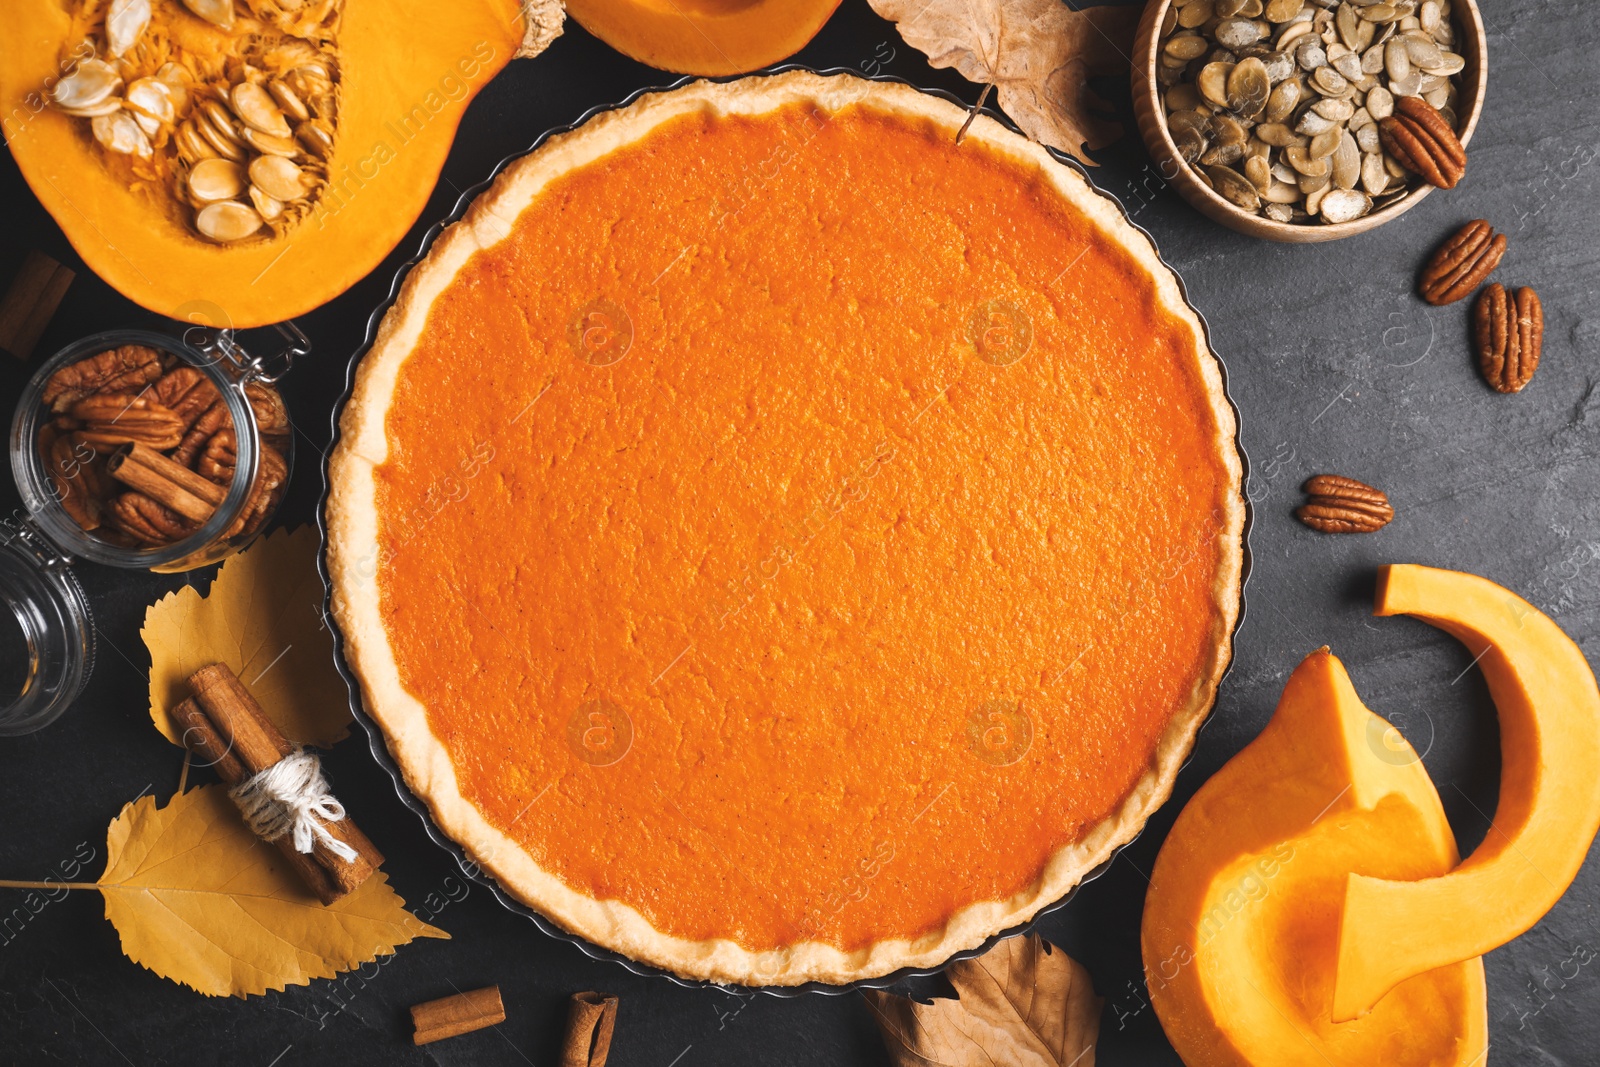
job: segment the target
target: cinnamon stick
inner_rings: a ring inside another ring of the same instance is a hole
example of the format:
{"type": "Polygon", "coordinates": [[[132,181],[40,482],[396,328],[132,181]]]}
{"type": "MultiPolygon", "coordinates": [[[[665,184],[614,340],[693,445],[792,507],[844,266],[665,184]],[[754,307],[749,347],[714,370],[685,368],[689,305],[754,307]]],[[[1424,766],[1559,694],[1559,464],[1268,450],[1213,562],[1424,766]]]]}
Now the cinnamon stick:
{"type": "Polygon", "coordinates": [[[135,443],[121,447],[107,459],[107,471],[118,480],[141,492],[195,523],[202,523],[209,519],[226,495],[225,489],[146,445],[135,443]]]}
{"type": "Polygon", "coordinates": [[[42,252],[31,250],[25,258],[22,267],[0,303],[0,347],[20,360],[28,359],[75,276],[73,272],[42,252]]]}
{"type": "Polygon", "coordinates": [[[415,1045],[421,1045],[495,1025],[505,1021],[506,1016],[498,986],[491,986],[415,1005],[410,1009],[415,1029],[413,1040],[415,1045]]]}
{"type": "MultiPolygon", "coordinates": [[[[226,785],[233,787],[249,775],[245,767],[193,698],[185,698],[168,713],[179,729],[183,743],[203,764],[211,767],[226,785]]],[[[323,904],[332,904],[345,894],[333,880],[331,876],[311,855],[297,852],[289,836],[285,836],[274,842],[289,864],[323,904]]]]}
{"type": "MultiPolygon", "coordinates": [[[[213,664],[194,673],[188,680],[196,702],[227,747],[236,756],[248,774],[257,774],[298,750],[295,745],[278,730],[233,671],[224,664],[213,664]]],[[[343,896],[363,883],[384,860],[380,852],[349,818],[322,824],[330,835],[353,848],[358,856],[349,862],[332,853],[320,837],[314,841],[313,859],[328,874],[343,896]]]]}
{"type": "Polygon", "coordinates": [[[590,991],[573,994],[570,1001],[568,1023],[559,1067],[605,1067],[613,1034],[618,1007],[618,997],[590,991]]]}

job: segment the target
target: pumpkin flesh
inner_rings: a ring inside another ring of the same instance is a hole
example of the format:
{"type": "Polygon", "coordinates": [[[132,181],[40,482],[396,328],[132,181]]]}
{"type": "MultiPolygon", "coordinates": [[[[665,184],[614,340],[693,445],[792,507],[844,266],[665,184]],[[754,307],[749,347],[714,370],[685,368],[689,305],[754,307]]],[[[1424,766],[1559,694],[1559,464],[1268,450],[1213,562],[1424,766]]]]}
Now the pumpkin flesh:
{"type": "Polygon", "coordinates": [[[1486,995],[1481,959],[1472,958],[1410,978],[1365,1019],[1340,1023],[1331,1018],[1339,907],[1348,873],[1357,870],[1396,879],[1426,878],[1448,872],[1458,857],[1438,795],[1414,751],[1390,725],[1364,707],[1339,660],[1323,649],[1310,655],[1291,676],[1274,717],[1259,737],[1205,784],[1183,811],[1159,854],[1146,902],[1142,938],[1147,984],[1163,1027],[1189,1067],[1262,1067],[1269,1065],[1469,1065],[1480,1058],[1487,1043],[1486,995]]]}
{"type": "Polygon", "coordinates": [[[411,227],[431,193],[469,100],[513,57],[523,37],[516,0],[460,0],[447,4],[417,0],[346,0],[340,32],[340,112],[326,188],[311,214],[281,237],[253,239],[228,246],[213,244],[192,231],[186,208],[158,188],[132,186],[90,135],[84,122],[46,106],[47,88],[72,68],[76,30],[71,12],[59,1],[7,5],[0,19],[0,123],[23,176],[88,266],[131,300],[168,317],[243,328],[278,322],[313,309],[338,295],[377,265],[411,227]]]}
{"type": "Polygon", "coordinates": [[[1530,929],[1558,900],[1578,874],[1600,824],[1600,691],[1581,649],[1547,616],[1500,585],[1472,575],[1411,565],[1393,565],[1381,571],[1376,615],[1410,614],[1457,637],[1476,656],[1499,714],[1502,751],[1501,791],[1493,825],[1480,847],[1449,874],[1420,881],[1399,881],[1351,875],[1342,910],[1335,1018],[1354,1018],[1389,999],[1391,989],[1411,976],[1488,952],[1530,929]]]}

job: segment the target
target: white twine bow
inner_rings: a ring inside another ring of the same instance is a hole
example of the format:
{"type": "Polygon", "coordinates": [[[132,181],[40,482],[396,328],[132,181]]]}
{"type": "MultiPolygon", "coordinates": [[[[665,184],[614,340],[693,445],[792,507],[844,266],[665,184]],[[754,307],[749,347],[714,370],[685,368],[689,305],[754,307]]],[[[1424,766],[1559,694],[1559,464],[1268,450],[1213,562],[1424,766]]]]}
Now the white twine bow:
{"type": "Polygon", "coordinates": [[[267,841],[275,841],[287,833],[292,835],[293,846],[299,853],[311,853],[317,839],[332,853],[348,863],[358,858],[356,850],[330,833],[322,822],[339,822],[347,816],[342,804],[331,795],[329,784],[321,772],[319,756],[300,750],[243,781],[228,791],[252,831],[267,841]]]}

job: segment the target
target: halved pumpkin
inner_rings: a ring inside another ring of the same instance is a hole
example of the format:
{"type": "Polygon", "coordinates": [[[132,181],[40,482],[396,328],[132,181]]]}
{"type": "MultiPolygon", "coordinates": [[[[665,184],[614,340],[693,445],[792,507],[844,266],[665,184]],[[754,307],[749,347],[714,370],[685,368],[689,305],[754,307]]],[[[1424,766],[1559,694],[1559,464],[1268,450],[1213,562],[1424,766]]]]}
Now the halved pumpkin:
{"type": "Polygon", "coordinates": [[[1405,980],[1367,1017],[1349,1023],[1331,1019],[1340,902],[1351,870],[1394,879],[1426,878],[1447,872],[1458,860],[1453,837],[1431,780],[1405,738],[1363,705],[1340,662],[1324,648],[1309,655],[1289,678],[1274,717],[1259,736],[1203,785],[1181,814],[1159,853],[1146,899],[1141,940],[1148,989],[1166,1034],[1188,1067],[1405,1067],[1463,1067],[1480,1062],[1487,1045],[1486,990],[1481,958],[1457,962],[1405,980]]]}
{"type": "Polygon", "coordinates": [[[684,74],[715,76],[748,73],[794,55],[814,37],[837,8],[840,0],[568,0],[567,12],[588,31],[625,55],[656,68],[684,74]]]}
{"type": "Polygon", "coordinates": [[[1479,848],[1450,873],[1421,880],[1393,880],[1367,872],[1350,876],[1343,903],[1333,1012],[1335,1020],[1381,1012],[1400,986],[1413,976],[1488,952],[1528,930],[1556,903],[1577,875],[1600,826],[1600,689],[1581,649],[1547,616],[1502,586],[1473,575],[1412,565],[1393,565],[1380,571],[1376,615],[1411,614],[1455,636],[1475,655],[1499,714],[1502,751],[1501,790],[1493,824],[1479,848]]]}
{"type": "MultiPolygon", "coordinates": [[[[212,244],[193,230],[189,207],[159,189],[127,182],[90,134],[88,121],[64,115],[47,104],[48,88],[73,69],[83,32],[73,0],[19,0],[0,6],[0,124],[21,172],[88,266],[127,297],[158,314],[244,328],[281,321],[323,305],[373,269],[406,233],[431,195],[462,115],[475,94],[513,58],[542,49],[560,30],[560,6],[553,0],[344,0],[339,33],[339,114],[324,192],[311,214],[282,236],[254,238],[229,245],[212,244]]],[[[163,19],[195,19],[173,0],[155,0],[163,19]]]]}

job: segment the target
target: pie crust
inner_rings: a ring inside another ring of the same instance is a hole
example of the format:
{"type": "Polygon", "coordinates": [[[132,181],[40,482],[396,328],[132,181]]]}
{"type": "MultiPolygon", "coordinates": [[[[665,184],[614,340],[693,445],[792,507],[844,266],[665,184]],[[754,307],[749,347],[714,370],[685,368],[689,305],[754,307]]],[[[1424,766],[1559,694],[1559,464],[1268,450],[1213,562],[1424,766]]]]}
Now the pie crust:
{"type": "Polygon", "coordinates": [[[1198,620],[1209,654],[1162,730],[1145,771],[1110,814],[1055,851],[1031,885],[1005,899],[967,901],[934,930],[844,948],[815,939],[751,950],[732,936],[685,938],[659,929],[630,903],[573,889],[464,797],[452,755],[430,725],[427,708],[407,689],[382,609],[382,548],[378,471],[392,457],[388,418],[402,367],[424,336],[431,310],[479,250],[495,247],[551,181],[634,143],[660,126],[684,115],[760,116],[797,103],[829,115],[860,107],[954,136],[968,116],[962,108],[903,85],[798,71],[725,83],[698,82],[600,114],[510,165],[410,273],[359,367],[329,467],[327,560],[334,614],[367,711],[380,728],[410,790],[427,804],[437,825],[506,890],[574,935],[687,978],[753,985],[837,984],[881,976],[905,967],[934,968],[997,933],[1026,923],[1137,835],[1149,815],[1167,799],[1228,662],[1240,598],[1245,513],[1234,415],[1200,321],[1146,235],[1127,222],[1117,205],[1039,147],[980,114],[965,138],[1036,173],[1046,193],[1060,197],[1149,274],[1160,308],[1191,331],[1195,375],[1214,423],[1212,455],[1201,457],[1223,487],[1216,509],[1215,570],[1210,618],[1198,620]]]}

